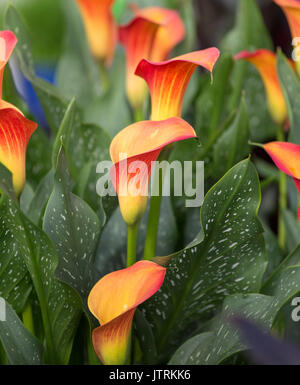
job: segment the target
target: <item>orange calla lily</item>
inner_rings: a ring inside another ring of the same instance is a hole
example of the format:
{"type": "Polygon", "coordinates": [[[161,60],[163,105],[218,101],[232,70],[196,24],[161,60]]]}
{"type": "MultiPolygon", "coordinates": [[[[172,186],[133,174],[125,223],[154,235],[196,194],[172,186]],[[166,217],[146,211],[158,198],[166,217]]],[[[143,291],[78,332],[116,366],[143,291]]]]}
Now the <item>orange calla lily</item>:
{"type": "Polygon", "coordinates": [[[300,0],[273,0],[276,4],[280,6],[285,14],[288,21],[293,39],[293,44],[298,53],[298,60],[296,61],[296,65],[297,71],[300,76],[300,39],[300,0]]]}
{"type": "Polygon", "coordinates": [[[152,7],[140,8],[136,5],[131,4],[131,8],[133,11],[136,17],[139,16],[144,17],[160,25],[153,45],[150,60],[155,61],[162,61],[167,59],[171,52],[173,48],[183,40],[185,35],[185,28],[183,23],[178,12],[177,11],[160,7],[152,7]]]}
{"type": "Polygon", "coordinates": [[[130,350],[130,345],[132,322],[136,308],[159,290],[164,280],[166,270],[165,268],[150,261],[140,261],[125,269],[113,272],[103,277],[93,288],[90,293],[88,300],[88,306],[92,314],[98,319],[101,326],[95,329],[92,335],[93,345],[96,353],[103,364],[113,365],[114,364],[127,364],[130,350]]]}
{"type": "Polygon", "coordinates": [[[140,108],[147,94],[147,88],[145,82],[134,74],[136,67],[141,59],[144,57],[150,57],[153,44],[159,26],[160,25],[152,21],[142,17],[136,17],[132,22],[125,26],[119,27],[119,40],[124,45],[126,54],[126,89],[129,102],[134,109],[140,108]]]}
{"type": "Polygon", "coordinates": [[[152,120],[160,120],[167,119],[171,117],[180,117],[184,95],[189,81],[197,66],[201,66],[212,72],[215,64],[220,54],[218,48],[210,48],[193,52],[180,56],[168,61],[160,62],[153,62],[143,59],[139,64],[135,73],[146,81],[150,90],[152,110],[151,117],[152,120]]]}
{"type": "Polygon", "coordinates": [[[130,226],[134,225],[141,219],[146,209],[148,196],[148,185],[149,177],[151,172],[152,164],[157,158],[163,148],[169,144],[178,141],[190,138],[195,138],[196,134],[193,128],[181,118],[172,118],[161,121],[143,121],[135,123],[127,127],[114,137],[110,147],[110,154],[114,165],[111,171],[111,178],[119,198],[120,209],[125,222],[130,226]]]}
{"type": "Polygon", "coordinates": [[[30,137],[37,127],[37,124],[25,118],[21,112],[16,107],[2,99],[2,84],[5,67],[10,57],[17,42],[17,39],[12,31],[0,31],[0,161],[12,174],[14,188],[18,196],[21,192],[25,183],[25,161],[27,145],[30,137]]]}
{"type": "Polygon", "coordinates": [[[92,53],[96,58],[105,62],[109,66],[113,59],[117,38],[117,29],[112,12],[112,6],[115,0],[76,0],[82,15],[89,43],[92,53]]]}
{"type": "MultiPolygon", "coordinates": [[[[262,145],[265,150],[270,156],[274,162],[277,167],[286,174],[292,177],[295,183],[298,190],[300,197],[300,146],[296,144],[292,143],[275,141],[262,145]]],[[[299,207],[298,215],[300,223],[300,209],[299,207]]]]}
{"type": "Polygon", "coordinates": [[[128,24],[119,28],[119,36],[120,42],[124,45],[126,53],[127,65],[126,85],[128,98],[133,108],[140,108],[147,94],[147,88],[145,82],[134,74],[138,64],[143,58],[151,60],[166,60],[174,46],[180,42],[183,38],[185,33],[183,24],[177,12],[172,10],[158,7],[152,7],[141,9],[134,7],[135,18],[128,24]]]}
{"type": "Polygon", "coordinates": [[[25,159],[27,146],[29,139],[37,127],[37,124],[27,119],[20,113],[14,109],[9,108],[7,109],[0,109],[0,162],[12,173],[13,179],[13,185],[18,196],[23,189],[25,182],[25,159]]]}
{"type": "Polygon", "coordinates": [[[260,74],[265,88],[269,110],[270,113],[273,119],[276,123],[281,124],[286,120],[287,116],[287,111],[286,106],[283,94],[280,85],[277,73],[276,64],[276,55],[272,52],[268,50],[264,49],[260,49],[256,51],[251,53],[247,51],[243,51],[235,56],[235,60],[243,59],[251,63],[256,67],[260,74]]]}
{"type": "Polygon", "coordinates": [[[2,86],[5,67],[7,63],[10,58],[13,51],[17,43],[17,39],[13,32],[12,32],[8,30],[6,31],[0,31],[0,108],[7,108],[9,107],[16,108],[8,103],[2,100],[2,86]]]}
{"type": "Polygon", "coordinates": [[[12,32],[8,30],[6,31],[0,31],[0,100],[2,97],[2,85],[5,66],[7,63],[17,43],[17,39],[13,32],[12,32]]]}

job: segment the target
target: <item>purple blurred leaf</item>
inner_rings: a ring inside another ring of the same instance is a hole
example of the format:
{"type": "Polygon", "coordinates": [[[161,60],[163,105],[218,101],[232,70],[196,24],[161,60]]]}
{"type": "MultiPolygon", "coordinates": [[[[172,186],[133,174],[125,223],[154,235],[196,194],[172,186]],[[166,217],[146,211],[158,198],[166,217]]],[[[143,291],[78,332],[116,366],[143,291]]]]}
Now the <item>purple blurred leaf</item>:
{"type": "Polygon", "coordinates": [[[279,339],[272,336],[263,329],[252,322],[243,318],[235,317],[232,321],[238,328],[241,333],[241,337],[243,341],[247,346],[250,349],[249,354],[252,360],[253,361],[258,364],[269,365],[300,365],[300,349],[297,347],[285,341],[279,339]]]}

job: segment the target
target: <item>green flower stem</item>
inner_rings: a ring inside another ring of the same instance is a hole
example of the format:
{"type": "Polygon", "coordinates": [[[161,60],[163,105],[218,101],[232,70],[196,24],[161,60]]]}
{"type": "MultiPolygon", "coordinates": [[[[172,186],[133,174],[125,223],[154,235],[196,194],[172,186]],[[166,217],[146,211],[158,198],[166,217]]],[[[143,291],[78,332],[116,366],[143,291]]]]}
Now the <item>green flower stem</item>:
{"type": "Polygon", "coordinates": [[[32,307],[30,303],[31,302],[28,302],[22,314],[22,318],[24,326],[34,335],[35,335],[34,328],[34,324],[32,311],[32,307]]]}
{"type": "Polygon", "coordinates": [[[158,231],[160,212],[162,196],[162,187],[163,185],[162,174],[156,175],[159,170],[155,170],[156,174],[154,180],[154,181],[158,182],[158,186],[154,186],[154,191],[159,191],[159,195],[151,197],[149,213],[147,229],[144,251],[144,259],[148,260],[153,258],[156,254],[157,235],[158,231]]]}
{"type": "MultiPolygon", "coordinates": [[[[283,211],[286,209],[287,205],[287,178],[286,174],[281,171],[280,170],[279,177],[279,195],[278,218],[278,238],[279,246],[283,249],[285,249],[286,241],[286,231],[283,218],[283,211]]],[[[278,127],[277,134],[277,140],[280,141],[284,141],[284,136],[283,125],[279,125],[278,127]]]]}
{"type": "Polygon", "coordinates": [[[271,184],[272,184],[272,183],[277,181],[277,178],[275,176],[271,176],[265,179],[261,182],[261,189],[262,191],[266,188],[271,184]]]}
{"type": "Polygon", "coordinates": [[[110,82],[109,79],[108,71],[103,61],[100,61],[99,64],[99,70],[101,85],[103,89],[103,93],[105,93],[108,91],[110,82]]]}
{"type": "Polygon", "coordinates": [[[138,239],[138,223],[132,226],[128,226],[127,250],[127,267],[128,267],[135,263],[136,261],[137,237],[138,239]]]}
{"type": "MultiPolygon", "coordinates": [[[[148,260],[153,258],[156,254],[156,250],[157,238],[159,223],[160,211],[162,198],[163,180],[163,176],[161,170],[158,168],[154,170],[154,180],[153,191],[158,191],[158,195],[151,197],[147,228],[144,250],[144,259],[148,260]]],[[[174,146],[171,144],[166,147],[161,153],[158,159],[160,161],[167,160],[174,146]]]]}
{"type": "Polygon", "coordinates": [[[133,110],[133,114],[134,122],[144,121],[144,117],[143,106],[140,107],[136,108],[133,110]]]}

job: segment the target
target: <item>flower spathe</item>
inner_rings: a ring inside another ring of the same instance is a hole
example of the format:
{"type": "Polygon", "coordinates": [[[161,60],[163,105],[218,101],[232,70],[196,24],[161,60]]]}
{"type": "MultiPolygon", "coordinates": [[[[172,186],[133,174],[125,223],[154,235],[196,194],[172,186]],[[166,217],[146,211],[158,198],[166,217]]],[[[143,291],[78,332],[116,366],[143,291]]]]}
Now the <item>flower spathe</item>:
{"type": "Polygon", "coordinates": [[[288,21],[291,32],[293,39],[293,44],[295,48],[296,62],[296,67],[298,75],[300,76],[300,0],[273,0],[277,5],[281,7],[288,21]]]}
{"type": "Polygon", "coordinates": [[[130,5],[136,17],[139,16],[144,17],[160,25],[157,32],[151,52],[150,60],[155,61],[162,61],[167,59],[171,52],[173,48],[183,40],[185,36],[185,28],[183,23],[178,12],[174,10],[169,9],[160,7],[152,7],[140,8],[136,5],[130,5]]]}
{"type": "Polygon", "coordinates": [[[17,43],[17,39],[13,32],[12,32],[8,30],[6,31],[0,31],[0,108],[7,108],[9,105],[9,103],[3,101],[2,98],[2,86],[5,67],[17,43]]]}
{"type": "Polygon", "coordinates": [[[151,120],[161,120],[181,116],[182,104],[187,86],[197,66],[201,66],[212,72],[216,62],[221,54],[217,48],[210,48],[185,54],[164,62],[154,62],[144,59],[139,63],[135,73],[147,82],[151,96],[151,104],[152,108],[151,115],[151,120]]]}
{"type": "Polygon", "coordinates": [[[147,94],[147,88],[145,82],[134,74],[136,67],[141,59],[144,57],[150,57],[153,44],[159,25],[156,23],[143,17],[137,17],[127,25],[119,27],[119,40],[124,45],[126,56],[126,90],[128,99],[131,105],[135,109],[140,108],[147,94]]]}
{"type": "Polygon", "coordinates": [[[287,110],[283,94],[280,85],[276,67],[276,57],[275,53],[266,49],[260,49],[253,52],[243,51],[238,54],[234,57],[236,61],[237,60],[241,59],[249,62],[254,65],[259,72],[263,82],[265,89],[269,111],[271,115],[273,120],[278,124],[283,124],[287,117],[287,110]]]}
{"type": "Polygon", "coordinates": [[[174,46],[183,39],[185,32],[183,24],[177,12],[176,11],[158,7],[152,7],[141,9],[134,7],[134,11],[135,17],[129,24],[119,27],[119,39],[126,51],[126,88],[129,101],[133,108],[140,108],[147,94],[147,87],[144,81],[135,75],[135,71],[138,64],[143,58],[151,60],[166,60],[174,46]]]}
{"type": "Polygon", "coordinates": [[[115,271],[105,276],[93,287],[88,298],[88,306],[92,314],[98,319],[100,326],[93,330],[92,338],[94,349],[102,363],[110,365],[116,364],[127,364],[130,350],[131,331],[133,318],[136,308],[159,290],[164,280],[166,269],[163,267],[151,261],[140,261],[125,269],[115,271]]]}
{"type": "Polygon", "coordinates": [[[18,196],[21,192],[25,183],[25,162],[27,145],[31,136],[37,127],[37,124],[27,119],[19,112],[11,108],[7,108],[3,109],[0,109],[0,161],[12,174],[14,188],[18,196]]]}
{"type": "Polygon", "coordinates": [[[77,3],[81,12],[85,27],[88,40],[92,53],[96,58],[105,62],[108,67],[113,60],[117,39],[117,29],[112,12],[112,6],[115,0],[76,0],[77,3]]]}
{"type": "Polygon", "coordinates": [[[21,113],[18,108],[11,104],[12,103],[7,102],[2,99],[2,94],[3,78],[6,65],[12,54],[15,47],[17,43],[17,39],[13,32],[8,30],[4,31],[0,31],[0,109],[12,108],[16,110],[21,113]]]}
{"type": "MultiPolygon", "coordinates": [[[[295,183],[298,190],[300,197],[300,146],[294,143],[273,141],[262,146],[272,159],[276,166],[282,171],[286,174],[292,177],[295,183]]],[[[299,223],[300,221],[300,207],[298,213],[299,223]]]]}
{"type": "Polygon", "coordinates": [[[17,195],[21,193],[25,183],[25,163],[27,144],[32,134],[37,127],[37,124],[25,118],[18,108],[7,102],[2,99],[2,86],[5,67],[17,43],[17,39],[12,31],[0,31],[0,161],[12,174],[13,185],[17,195]]]}
{"type": "Polygon", "coordinates": [[[163,121],[143,121],[135,123],[125,128],[114,137],[110,147],[110,152],[111,158],[114,164],[111,171],[111,179],[118,195],[121,213],[125,222],[130,226],[135,225],[141,218],[146,210],[148,197],[148,183],[153,163],[156,160],[162,149],[169,144],[178,141],[190,138],[195,138],[196,134],[193,128],[181,118],[171,118],[163,121]]]}

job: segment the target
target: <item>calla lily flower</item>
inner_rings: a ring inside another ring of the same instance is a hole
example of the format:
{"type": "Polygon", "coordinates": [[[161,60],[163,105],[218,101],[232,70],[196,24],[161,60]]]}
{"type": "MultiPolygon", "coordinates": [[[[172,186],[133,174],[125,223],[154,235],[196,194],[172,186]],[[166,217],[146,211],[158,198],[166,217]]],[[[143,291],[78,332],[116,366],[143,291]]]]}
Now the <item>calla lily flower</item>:
{"type": "Polygon", "coordinates": [[[128,100],[133,108],[136,109],[140,108],[147,94],[147,88],[145,82],[134,74],[136,67],[141,59],[144,57],[150,57],[156,34],[160,25],[145,18],[138,17],[125,26],[119,27],[119,40],[124,45],[126,54],[126,88],[128,100]]]}
{"type": "Polygon", "coordinates": [[[136,308],[159,290],[164,280],[166,270],[165,268],[150,261],[140,261],[125,269],[113,272],[103,277],[93,288],[90,293],[88,300],[88,306],[92,314],[98,319],[101,326],[93,330],[92,338],[93,344],[96,353],[103,364],[113,365],[114,364],[127,364],[130,351],[130,346],[132,322],[136,308]]]}
{"type": "Polygon", "coordinates": [[[25,118],[21,112],[16,107],[2,99],[2,86],[5,67],[10,57],[17,42],[15,35],[10,31],[0,31],[0,161],[12,174],[14,188],[18,196],[21,192],[25,183],[25,161],[27,145],[30,137],[37,127],[37,124],[25,118]]]}
{"type": "Polygon", "coordinates": [[[98,59],[105,62],[108,67],[111,63],[114,55],[117,38],[117,29],[112,12],[112,6],[115,0],[76,0],[82,15],[88,39],[92,54],[98,59]]]}
{"type": "Polygon", "coordinates": [[[25,162],[27,145],[31,136],[37,127],[37,124],[27,119],[19,112],[11,108],[6,109],[0,109],[0,162],[12,173],[13,179],[13,183],[17,196],[21,193],[25,183],[25,162]]]}
{"type": "Polygon", "coordinates": [[[287,117],[287,110],[283,94],[280,85],[277,73],[276,64],[276,55],[271,51],[264,49],[260,49],[256,51],[251,53],[247,51],[243,51],[235,56],[235,60],[243,59],[251,63],[256,67],[260,74],[265,88],[269,110],[273,120],[278,124],[283,124],[287,117]]]}
{"type": "Polygon", "coordinates": [[[13,51],[17,43],[17,39],[13,32],[12,32],[8,30],[6,31],[0,31],[0,109],[5,108],[17,108],[2,99],[2,89],[3,79],[5,67],[12,54],[13,51]]]}
{"type": "Polygon", "coordinates": [[[4,71],[6,65],[17,43],[17,39],[13,32],[12,32],[8,30],[6,31],[0,31],[0,99],[2,99],[2,87],[4,71]]]}
{"type": "Polygon", "coordinates": [[[166,60],[169,56],[174,47],[178,44],[184,39],[185,35],[185,27],[177,11],[160,7],[153,7],[139,8],[136,4],[131,4],[131,8],[133,11],[136,17],[140,16],[150,20],[160,25],[153,45],[150,60],[155,61],[161,61],[166,60]]]}
{"type": "MultiPolygon", "coordinates": [[[[295,183],[298,190],[300,197],[300,146],[296,144],[292,143],[275,141],[262,146],[272,159],[276,166],[282,171],[286,174],[292,177],[295,183]]],[[[300,207],[298,213],[299,223],[300,221],[300,207]]]]}
{"type": "Polygon", "coordinates": [[[288,21],[291,32],[293,39],[293,44],[298,52],[298,59],[296,62],[296,67],[299,77],[300,75],[300,38],[300,0],[274,0],[275,3],[280,6],[285,14],[288,21]]]}
{"type": "Polygon", "coordinates": [[[144,59],[139,63],[135,73],[146,81],[150,90],[152,110],[151,117],[152,120],[162,120],[174,117],[180,117],[184,95],[189,81],[197,66],[201,66],[212,72],[215,64],[220,54],[218,49],[213,47],[203,50],[192,52],[175,58],[168,61],[160,62],[154,62],[144,59]]]}
{"type": "Polygon", "coordinates": [[[178,141],[190,138],[195,138],[196,134],[193,128],[181,118],[172,118],[161,121],[143,121],[135,123],[125,128],[114,137],[110,147],[110,154],[114,165],[111,170],[111,179],[118,195],[121,213],[125,222],[130,226],[135,225],[141,218],[146,210],[148,197],[148,184],[153,162],[155,161],[163,148],[169,144],[178,141]]]}
{"type": "Polygon", "coordinates": [[[180,42],[183,38],[185,33],[183,24],[177,12],[172,10],[158,7],[152,7],[141,9],[134,7],[135,18],[129,24],[119,27],[119,40],[124,46],[126,53],[127,68],[126,83],[127,93],[129,101],[134,109],[140,108],[147,94],[147,88],[145,82],[134,74],[138,64],[143,58],[151,60],[166,60],[174,46],[180,42]]]}

